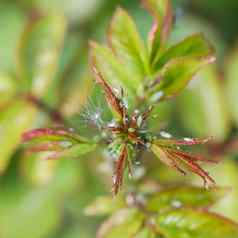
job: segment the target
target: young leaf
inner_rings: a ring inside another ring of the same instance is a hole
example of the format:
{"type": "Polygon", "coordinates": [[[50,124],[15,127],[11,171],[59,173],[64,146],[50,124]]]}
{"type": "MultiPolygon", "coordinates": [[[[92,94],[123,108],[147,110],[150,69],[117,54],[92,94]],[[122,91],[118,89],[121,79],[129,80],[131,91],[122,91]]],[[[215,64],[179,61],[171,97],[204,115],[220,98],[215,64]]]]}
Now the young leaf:
{"type": "Polygon", "coordinates": [[[40,143],[57,141],[61,141],[70,142],[73,144],[84,142],[88,142],[88,140],[74,133],[69,132],[68,130],[62,129],[41,128],[40,128],[36,129],[34,129],[26,132],[22,134],[22,139],[24,143],[40,143]]]}
{"type": "Polygon", "coordinates": [[[124,116],[125,109],[122,103],[118,97],[117,97],[113,91],[113,90],[107,83],[104,79],[103,77],[96,67],[94,62],[93,61],[92,68],[95,78],[96,82],[101,86],[105,94],[106,99],[113,113],[116,114],[117,118],[120,120],[122,120],[123,119],[125,115],[124,116]]]}
{"type": "Polygon", "coordinates": [[[132,209],[123,209],[114,214],[106,222],[102,224],[97,234],[97,238],[129,238],[134,237],[134,236],[138,231],[144,220],[144,215],[136,210],[132,209]]]}
{"type": "Polygon", "coordinates": [[[183,57],[212,57],[214,51],[210,44],[208,42],[201,33],[197,33],[193,35],[186,38],[182,41],[171,47],[165,51],[155,63],[154,66],[154,70],[157,71],[163,67],[166,63],[173,59],[183,57]]]}
{"type": "Polygon", "coordinates": [[[63,129],[54,130],[49,128],[39,128],[41,129],[36,129],[27,132],[22,135],[23,142],[25,142],[25,145],[30,148],[30,151],[34,152],[49,151],[56,152],[52,154],[46,159],[70,159],[78,158],[78,156],[82,155],[94,150],[96,146],[96,144],[90,142],[86,139],[76,134],[67,131],[63,129]]]}
{"type": "Polygon", "coordinates": [[[152,89],[153,94],[152,92],[151,100],[156,102],[156,101],[164,99],[175,95],[185,88],[189,82],[197,72],[198,71],[204,66],[209,63],[213,62],[214,58],[215,57],[197,57],[199,58],[191,57],[182,57],[170,61],[170,62],[166,64],[158,76],[158,79],[160,79],[154,89],[152,89]]]}
{"type": "Polygon", "coordinates": [[[152,144],[150,148],[151,150],[156,156],[158,158],[165,164],[170,167],[175,169],[182,173],[183,175],[187,175],[184,169],[183,170],[184,165],[187,169],[196,174],[202,178],[204,182],[204,186],[214,186],[215,182],[208,172],[205,171],[198,163],[199,161],[210,162],[210,161],[198,156],[194,156],[180,150],[180,148],[173,148],[173,144],[164,146],[166,145],[164,143],[158,144],[158,140],[155,140],[152,144]]]}
{"type": "Polygon", "coordinates": [[[22,35],[22,37],[19,45],[17,61],[17,68],[20,79],[26,80],[27,89],[31,89],[32,94],[39,97],[43,96],[52,80],[56,71],[60,50],[63,42],[64,34],[66,26],[65,20],[62,16],[58,15],[50,15],[41,18],[26,28],[22,35]]]}
{"type": "Polygon", "coordinates": [[[138,89],[138,85],[135,77],[131,77],[129,73],[127,71],[127,67],[124,67],[109,48],[101,46],[95,42],[91,42],[90,44],[91,50],[91,54],[92,60],[95,64],[96,68],[100,71],[105,80],[111,84],[117,86],[122,87],[131,94],[129,95],[135,96],[138,89]]]}
{"type": "Polygon", "coordinates": [[[190,238],[233,238],[238,237],[238,225],[230,220],[212,213],[191,209],[180,209],[176,210],[172,210],[159,215],[156,220],[157,225],[162,234],[167,238],[185,238],[183,237],[190,238]]]}
{"type": "Polygon", "coordinates": [[[153,64],[158,58],[161,49],[168,38],[170,33],[173,20],[173,15],[170,0],[143,0],[142,2],[144,6],[151,14],[154,18],[154,22],[151,30],[149,34],[150,59],[150,62],[153,64]]]}
{"type": "Polygon", "coordinates": [[[147,209],[151,211],[157,212],[161,212],[168,209],[186,207],[186,206],[191,207],[206,208],[212,205],[225,195],[227,189],[221,188],[215,188],[207,190],[203,188],[191,186],[181,186],[163,190],[151,196],[148,201],[147,205],[147,209]]]}
{"type": "Polygon", "coordinates": [[[116,167],[113,182],[113,194],[116,195],[119,191],[119,190],[123,183],[124,170],[127,162],[128,155],[128,151],[127,144],[126,146],[125,144],[121,146],[120,152],[118,160],[116,164],[116,167]]]}
{"type": "Polygon", "coordinates": [[[125,65],[134,81],[140,84],[143,79],[148,72],[148,58],[146,50],[142,40],[138,33],[134,22],[131,18],[127,13],[127,12],[120,8],[118,8],[113,18],[109,29],[108,38],[109,43],[111,47],[119,59],[122,64],[125,65]]]}

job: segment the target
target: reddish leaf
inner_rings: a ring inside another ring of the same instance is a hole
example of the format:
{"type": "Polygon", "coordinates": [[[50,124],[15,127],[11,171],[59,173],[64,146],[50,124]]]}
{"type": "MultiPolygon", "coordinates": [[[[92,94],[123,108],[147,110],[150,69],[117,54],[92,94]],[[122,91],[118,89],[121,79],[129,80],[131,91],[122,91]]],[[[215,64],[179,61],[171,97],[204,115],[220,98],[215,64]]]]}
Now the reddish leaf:
{"type": "Polygon", "coordinates": [[[107,83],[104,79],[100,72],[98,70],[95,65],[95,62],[92,62],[92,68],[95,78],[96,82],[103,88],[107,101],[113,111],[117,113],[118,117],[122,120],[124,117],[125,110],[123,105],[122,104],[122,103],[114,93],[110,86],[107,83]]]}
{"type": "Polygon", "coordinates": [[[118,193],[121,186],[123,182],[123,176],[124,170],[126,163],[126,162],[128,155],[127,146],[125,145],[123,145],[121,149],[120,153],[116,166],[115,174],[113,180],[113,194],[116,195],[118,193]]]}

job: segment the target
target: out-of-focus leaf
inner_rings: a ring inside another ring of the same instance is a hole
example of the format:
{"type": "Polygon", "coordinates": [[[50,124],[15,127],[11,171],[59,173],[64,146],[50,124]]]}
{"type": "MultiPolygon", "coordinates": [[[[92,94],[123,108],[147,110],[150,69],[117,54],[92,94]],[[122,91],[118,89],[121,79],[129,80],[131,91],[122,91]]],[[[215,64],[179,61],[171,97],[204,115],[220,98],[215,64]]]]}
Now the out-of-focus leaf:
{"type": "Polygon", "coordinates": [[[57,198],[51,191],[47,191],[45,188],[41,190],[35,190],[26,192],[22,194],[18,200],[18,202],[9,207],[7,212],[1,214],[0,221],[0,233],[2,237],[9,238],[17,238],[32,237],[39,238],[44,237],[48,235],[56,229],[60,221],[60,209],[59,205],[60,198],[56,199],[57,198]]]}
{"type": "Polygon", "coordinates": [[[1,146],[0,151],[0,171],[4,171],[8,164],[10,158],[21,141],[21,137],[22,133],[30,127],[33,121],[36,111],[37,110],[27,103],[19,100],[18,102],[13,103],[5,110],[1,112],[0,121],[0,142],[1,146]]]}
{"type": "MultiPolygon", "coordinates": [[[[88,0],[86,3],[85,0],[79,0],[75,1],[73,0],[69,1],[65,0],[53,0],[49,1],[45,0],[34,0],[37,9],[39,9],[44,12],[60,12],[64,13],[69,20],[73,23],[77,24],[78,23],[82,24],[90,20],[93,15],[98,11],[105,0],[88,0]]],[[[33,1],[26,1],[28,4],[33,1]]]]}
{"type": "Polygon", "coordinates": [[[129,238],[135,236],[143,222],[145,216],[136,210],[132,209],[124,209],[116,213],[104,223],[103,223],[98,232],[97,237],[98,238],[129,238]]]}
{"type": "Polygon", "coordinates": [[[136,234],[135,238],[157,238],[158,236],[150,229],[146,227],[144,228],[136,234]]]}
{"type": "Polygon", "coordinates": [[[178,103],[179,101],[179,115],[185,128],[189,130],[194,136],[199,137],[207,137],[212,136],[214,141],[223,141],[226,137],[230,129],[229,124],[226,105],[225,104],[225,100],[219,80],[214,67],[210,66],[203,70],[197,76],[191,83],[189,89],[179,96],[178,103]]]}
{"type": "Polygon", "coordinates": [[[111,83],[114,87],[118,88],[122,87],[131,94],[135,96],[137,91],[140,84],[138,84],[136,77],[131,77],[126,66],[121,64],[109,48],[101,46],[94,42],[92,42],[91,45],[91,53],[92,59],[96,60],[94,62],[96,66],[107,82],[111,83]]]}
{"type": "Polygon", "coordinates": [[[212,56],[213,52],[212,48],[202,34],[195,34],[186,38],[182,41],[172,46],[167,50],[163,53],[156,63],[155,66],[155,70],[157,71],[164,65],[169,61],[175,58],[190,56],[191,57],[205,57],[212,56]]]}
{"type": "Polygon", "coordinates": [[[212,209],[213,210],[237,222],[238,222],[238,199],[237,201],[238,193],[238,183],[237,185],[238,177],[238,172],[237,163],[233,161],[229,157],[225,157],[223,162],[218,164],[215,168],[210,168],[210,172],[214,177],[219,185],[228,187],[230,189],[226,196],[219,201],[218,202],[212,209]]]}
{"type": "Polygon", "coordinates": [[[87,71],[79,75],[81,81],[73,82],[68,91],[67,95],[62,102],[61,110],[62,114],[66,116],[67,117],[72,116],[78,113],[86,104],[87,106],[88,98],[91,96],[93,87],[93,82],[91,76],[89,76],[89,72],[87,71]]]}
{"type": "Polygon", "coordinates": [[[174,210],[166,212],[160,215],[156,219],[156,224],[158,225],[159,229],[163,235],[167,238],[185,238],[183,237],[190,238],[231,238],[238,237],[238,225],[230,220],[214,214],[205,211],[201,211],[190,209],[177,209],[179,210],[174,210]]]}
{"type": "Polygon", "coordinates": [[[122,8],[118,8],[112,20],[109,31],[108,36],[110,45],[115,53],[119,58],[121,63],[127,68],[134,81],[135,82],[140,83],[144,78],[146,74],[149,71],[148,66],[148,59],[147,52],[143,43],[143,42],[138,33],[135,25],[133,21],[129,15],[122,8]]]}
{"type": "Polygon", "coordinates": [[[238,51],[236,48],[234,52],[231,56],[230,56],[227,62],[226,67],[226,75],[225,84],[226,94],[228,102],[229,110],[237,126],[238,124],[238,106],[236,102],[238,101],[238,79],[237,81],[238,73],[238,51]]]}
{"type": "Polygon", "coordinates": [[[26,186],[26,185],[21,178],[14,174],[10,179],[1,180],[0,201],[0,237],[13,238],[34,237],[38,238],[51,236],[57,229],[61,221],[62,214],[64,207],[64,202],[66,198],[68,198],[79,185],[78,181],[82,173],[78,165],[77,160],[60,160],[57,164],[53,178],[47,185],[42,186],[39,188],[26,186]]]}
{"type": "Polygon", "coordinates": [[[48,184],[53,178],[55,174],[56,169],[59,162],[58,160],[44,160],[44,158],[47,158],[50,154],[50,152],[42,152],[42,153],[27,155],[27,152],[21,160],[20,168],[21,170],[21,174],[32,184],[36,186],[39,186],[48,184]]]}
{"type": "Polygon", "coordinates": [[[18,41],[22,31],[24,29],[24,25],[26,21],[26,16],[24,16],[24,14],[23,10],[16,5],[15,2],[11,1],[1,1],[0,6],[0,21],[3,26],[0,31],[0,56],[1,54],[0,67],[1,71],[12,72],[15,70],[15,53],[17,46],[18,41]]]}
{"type": "Polygon", "coordinates": [[[91,204],[87,207],[86,207],[85,211],[86,215],[91,215],[89,216],[96,215],[104,215],[111,214],[116,211],[122,208],[126,207],[126,202],[119,194],[117,197],[113,198],[112,196],[108,197],[104,196],[105,197],[99,197],[91,204]]]}
{"type": "Polygon", "coordinates": [[[27,27],[23,33],[19,46],[17,62],[17,66],[19,77],[25,81],[27,89],[31,89],[31,93],[39,97],[44,95],[54,76],[56,72],[60,50],[63,42],[66,25],[64,17],[57,15],[50,15],[41,18],[27,27]]]}
{"type": "Polygon", "coordinates": [[[161,190],[163,191],[157,193],[149,198],[147,207],[150,211],[161,212],[164,210],[174,208],[187,207],[185,206],[192,207],[198,207],[205,208],[212,205],[225,195],[226,190],[222,188],[216,188],[207,190],[204,188],[188,186],[184,186],[182,187],[177,187],[165,190],[161,190]]]}
{"type": "Polygon", "coordinates": [[[170,61],[170,62],[166,64],[159,75],[157,76],[160,80],[157,86],[153,90],[153,94],[151,98],[152,101],[157,101],[162,99],[168,97],[172,96],[178,93],[183,89],[186,87],[189,82],[197,72],[199,70],[204,66],[209,63],[214,59],[210,57],[197,57],[199,58],[191,57],[182,57],[170,61]]]}
{"type": "Polygon", "coordinates": [[[12,98],[16,91],[17,85],[16,87],[16,82],[9,76],[5,74],[0,74],[0,96],[1,94],[0,102],[0,106],[4,105],[6,103],[12,98]]]}

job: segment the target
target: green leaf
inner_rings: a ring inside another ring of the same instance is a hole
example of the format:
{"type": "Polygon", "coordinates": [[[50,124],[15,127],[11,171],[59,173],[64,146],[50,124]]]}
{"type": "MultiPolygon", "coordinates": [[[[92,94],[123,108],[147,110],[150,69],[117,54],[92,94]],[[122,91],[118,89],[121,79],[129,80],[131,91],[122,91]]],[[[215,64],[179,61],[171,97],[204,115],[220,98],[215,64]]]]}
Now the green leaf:
{"type": "Polygon", "coordinates": [[[144,228],[136,234],[135,238],[157,238],[156,234],[151,230],[148,228],[146,227],[144,228]]]}
{"type": "Polygon", "coordinates": [[[237,102],[238,98],[238,79],[237,81],[238,73],[238,49],[235,49],[232,55],[229,56],[226,66],[225,71],[226,80],[225,81],[225,87],[227,100],[228,104],[228,108],[235,123],[238,125],[238,106],[236,102],[237,102]]]}
{"type": "Polygon", "coordinates": [[[66,28],[65,18],[59,15],[50,15],[41,18],[26,28],[22,35],[18,51],[17,66],[19,76],[26,84],[27,89],[31,89],[31,93],[35,95],[40,97],[44,95],[55,75],[57,67],[58,60],[64,37],[65,28],[66,28]]]}
{"type": "Polygon", "coordinates": [[[129,71],[128,73],[127,67],[124,67],[109,48],[100,45],[94,42],[91,42],[91,51],[92,61],[93,59],[96,66],[106,81],[115,87],[119,88],[121,87],[125,89],[133,96],[136,96],[136,94],[138,87],[137,81],[135,81],[136,78],[130,76],[129,71]]]}
{"type": "Polygon", "coordinates": [[[144,215],[134,209],[124,209],[116,213],[104,223],[103,223],[98,232],[98,234],[97,238],[130,238],[134,236],[138,231],[144,220],[144,215]]]}
{"type": "Polygon", "coordinates": [[[221,142],[226,138],[229,132],[230,128],[226,102],[218,74],[217,73],[215,67],[209,66],[204,69],[196,76],[196,80],[191,82],[191,87],[179,96],[178,99],[179,115],[184,128],[188,130],[193,136],[198,137],[207,137],[212,136],[214,141],[221,142]]]}
{"type": "Polygon", "coordinates": [[[143,0],[142,2],[144,6],[151,14],[154,18],[154,22],[151,30],[149,34],[149,39],[150,59],[150,63],[153,64],[158,59],[160,52],[164,46],[169,36],[171,30],[173,19],[172,9],[171,5],[170,0],[143,0]]]}
{"type": "Polygon", "coordinates": [[[67,149],[62,152],[57,153],[56,155],[58,159],[78,159],[80,155],[81,156],[94,150],[95,150],[96,146],[97,146],[96,144],[88,143],[81,143],[83,144],[78,144],[71,147],[72,148],[67,149]]]}
{"type": "Polygon", "coordinates": [[[20,143],[21,141],[21,136],[23,132],[31,127],[37,110],[27,103],[22,101],[18,100],[18,102],[13,103],[5,110],[1,112],[0,119],[0,126],[1,130],[0,137],[0,145],[1,143],[0,152],[1,156],[0,157],[0,172],[5,170],[9,162],[11,156],[20,143]]]}
{"type": "Polygon", "coordinates": [[[185,206],[192,207],[205,208],[211,205],[212,205],[225,195],[226,189],[221,188],[217,188],[206,190],[208,189],[198,187],[190,186],[185,186],[181,187],[177,187],[164,190],[155,194],[150,197],[147,204],[147,208],[151,211],[157,212],[161,212],[168,209],[182,207],[187,207],[185,206]]]}
{"type": "Polygon", "coordinates": [[[145,75],[149,72],[148,65],[148,59],[147,52],[143,43],[143,42],[138,33],[134,22],[131,18],[127,13],[127,12],[120,8],[118,8],[112,20],[110,27],[108,36],[110,45],[115,53],[119,57],[120,62],[123,66],[127,68],[133,81],[139,83],[144,80],[145,75]]]}
{"type": "Polygon", "coordinates": [[[238,237],[238,225],[230,220],[214,214],[205,211],[201,211],[190,209],[179,209],[177,210],[172,210],[160,215],[156,219],[156,223],[159,229],[163,235],[167,238],[185,238],[183,237],[190,238],[233,238],[238,237]]]}
{"type": "Polygon", "coordinates": [[[2,106],[6,103],[15,95],[17,87],[16,83],[10,76],[1,73],[0,76],[0,96],[1,94],[0,102],[0,106],[2,106]]]}
{"type": "Polygon", "coordinates": [[[170,62],[166,64],[157,77],[159,80],[158,84],[156,85],[154,89],[152,89],[152,94],[151,101],[155,102],[175,95],[177,94],[186,87],[189,82],[197,72],[198,71],[204,66],[214,60],[214,58],[208,57],[197,57],[199,58],[191,57],[182,57],[170,61],[170,62]]]}
{"type": "Polygon", "coordinates": [[[171,47],[164,52],[155,64],[154,66],[154,70],[158,72],[158,70],[162,68],[167,62],[173,59],[181,57],[188,57],[186,56],[193,57],[205,57],[212,56],[214,50],[204,37],[203,34],[199,33],[200,34],[195,34],[186,38],[182,41],[171,47]]]}
{"type": "Polygon", "coordinates": [[[229,188],[231,188],[227,195],[215,204],[216,205],[212,207],[212,210],[229,218],[237,222],[238,222],[238,185],[237,180],[238,182],[238,169],[236,161],[232,160],[232,157],[223,157],[223,162],[212,168],[209,168],[209,172],[212,174],[217,183],[221,186],[225,186],[229,188]]]}
{"type": "Polygon", "coordinates": [[[125,208],[126,206],[126,202],[123,198],[123,197],[119,195],[113,198],[112,196],[104,196],[96,198],[96,199],[93,203],[86,207],[85,211],[86,215],[91,215],[89,216],[96,215],[104,215],[111,214],[116,211],[122,208],[125,208]]]}
{"type": "Polygon", "coordinates": [[[166,15],[167,8],[169,3],[170,3],[170,0],[142,0],[142,2],[145,8],[156,18],[160,25],[161,24],[162,24],[166,15]]]}

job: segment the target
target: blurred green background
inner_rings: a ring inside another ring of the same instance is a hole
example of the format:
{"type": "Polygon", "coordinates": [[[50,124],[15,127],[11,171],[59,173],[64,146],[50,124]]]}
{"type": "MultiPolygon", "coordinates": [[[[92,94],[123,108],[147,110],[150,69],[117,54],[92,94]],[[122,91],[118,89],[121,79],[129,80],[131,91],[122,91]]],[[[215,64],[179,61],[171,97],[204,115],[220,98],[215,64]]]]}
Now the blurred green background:
{"type": "MultiPolygon", "coordinates": [[[[111,172],[107,157],[96,152],[77,160],[45,161],[40,159],[46,154],[29,155],[21,147],[21,134],[25,131],[33,128],[54,126],[57,121],[57,113],[61,114],[73,128],[86,133],[85,123],[79,115],[86,108],[91,113],[99,107],[98,100],[88,68],[88,41],[92,39],[103,42],[105,38],[106,30],[114,10],[119,5],[127,9],[135,19],[142,35],[147,35],[152,19],[140,6],[140,2],[134,0],[0,0],[0,173],[0,238],[73,238],[77,237],[84,238],[95,237],[96,230],[102,219],[85,216],[84,208],[98,196],[110,193],[111,172]],[[33,94],[40,98],[42,105],[33,102],[27,97],[30,87],[33,94]],[[30,31],[31,27],[41,16],[48,16],[30,31]],[[52,120],[47,111],[51,113],[56,120],[52,120]]],[[[177,41],[194,32],[203,32],[216,49],[217,61],[215,65],[211,66],[199,73],[184,92],[174,100],[163,103],[156,108],[157,118],[151,122],[154,127],[165,129],[177,137],[184,136],[213,136],[215,144],[203,149],[208,155],[222,159],[221,163],[209,169],[219,185],[232,187],[231,192],[212,209],[238,222],[238,94],[238,49],[235,44],[238,40],[238,0],[173,0],[176,20],[171,42],[177,41]]],[[[146,169],[138,166],[139,180],[144,172],[147,177],[155,179],[165,184],[177,181],[198,183],[192,176],[185,180],[181,176],[155,162],[145,163],[146,169]]]]}

